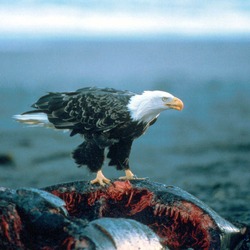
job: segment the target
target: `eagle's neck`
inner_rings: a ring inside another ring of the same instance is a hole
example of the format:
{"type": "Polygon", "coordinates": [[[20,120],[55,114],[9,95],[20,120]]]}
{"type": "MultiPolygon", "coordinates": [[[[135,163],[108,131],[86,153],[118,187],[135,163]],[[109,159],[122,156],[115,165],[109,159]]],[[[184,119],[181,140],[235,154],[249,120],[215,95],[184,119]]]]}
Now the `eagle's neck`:
{"type": "Polygon", "coordinates": [[[154,104],[152,101],[152,99],[147,96],[143,94],[139,95],[136,95],[131,97],[127,107],[130,113],[130,115],[133,121],[147,123],[151,122],[153,119],[157,118],[162,110],[156,109],[154,108],[154,104]]]}

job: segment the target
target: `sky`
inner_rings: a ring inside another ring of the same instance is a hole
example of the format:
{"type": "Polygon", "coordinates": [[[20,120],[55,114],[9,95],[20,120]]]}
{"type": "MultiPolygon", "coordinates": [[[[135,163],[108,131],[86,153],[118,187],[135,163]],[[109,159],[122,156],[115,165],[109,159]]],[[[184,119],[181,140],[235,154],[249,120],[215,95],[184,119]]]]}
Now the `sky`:
{"type": "Polygon", "coordinates": [[[0,33],[1,37],[30,36],[30,37],[43,36],[55,37],[68,36],[85,37],[92,36],[125,36],[129,37],[136,36],[169,36],[173,35],[190,36],[250,36],[250,1],[238,0],[160,0],[105,0],[101,1],[93,0],[74,0],[70,1],[58,0],[45,1],[23,0],[0,0],[0,33]]]}

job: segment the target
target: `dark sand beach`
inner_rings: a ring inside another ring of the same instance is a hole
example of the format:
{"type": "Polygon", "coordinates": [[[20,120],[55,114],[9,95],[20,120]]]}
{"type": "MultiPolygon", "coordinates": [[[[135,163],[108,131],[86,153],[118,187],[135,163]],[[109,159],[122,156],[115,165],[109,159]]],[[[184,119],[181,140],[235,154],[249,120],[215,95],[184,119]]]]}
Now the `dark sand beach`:
{"type": "MultiPolygon", "coordinates": [[[[168,111],[162,113],[157,122],[148,132],[134,143],[130,160],[132,169],[138,177],[148,177],[153,181],[178,186],[195,195],[224,217],[250,224],[250,131],[250,59],[250,42],[246,40],[175,40],[149,41],[89,41],[73,40],[57,41],[41,40],[0,41],[0,112],[1,116],[0,125],[0,186],[13,188],[20,187],[40,187],[77,180],[89,180],[94,177],[86,168],[79,169],[69,155],[82,141],[80,135],[70,138],[68,133],[41,128],[27,127],[13,121],[12,116],[27,111],[34,102],[48,91],[71,91],[86,86],[111,87],[139,92],[156,89],[168,91],[183,100],[185,107],[182,112],[168,111]]],[[[114,178],[124,174],[106,165],[102,168],[107,177],[114,178]]]]}

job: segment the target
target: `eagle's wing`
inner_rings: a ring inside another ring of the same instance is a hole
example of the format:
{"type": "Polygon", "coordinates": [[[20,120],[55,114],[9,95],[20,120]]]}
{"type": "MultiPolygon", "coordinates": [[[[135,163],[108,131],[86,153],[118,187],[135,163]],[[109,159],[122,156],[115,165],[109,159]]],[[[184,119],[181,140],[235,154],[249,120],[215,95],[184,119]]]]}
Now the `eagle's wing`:
{"type": "Polygon", "coordinates": [[[107,131],[120,125],[123,124],[131,118],[127,109],[127,105],[131,96],[135,95],[134,93],[127,91],[119,91],[109,88],[102,89],[98,88],[84,88],[76,91],[77,92],[50,93],[40,98],[32,107],[36,108],[38,112],[42,112],[46,113],[50,122],[58,129],[72,129],[72,135],[78,133],[107,131]]]}

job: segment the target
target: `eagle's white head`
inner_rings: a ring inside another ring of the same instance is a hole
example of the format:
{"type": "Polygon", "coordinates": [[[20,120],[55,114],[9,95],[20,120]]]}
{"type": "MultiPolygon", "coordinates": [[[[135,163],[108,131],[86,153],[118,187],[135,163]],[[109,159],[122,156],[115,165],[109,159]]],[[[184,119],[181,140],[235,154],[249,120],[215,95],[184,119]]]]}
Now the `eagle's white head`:
{"type": "Polygon", "coordinates": [[[151,121],[155,118],[159,116],[160,112],[166,110],[171,109],[182,110],[184,106],[182,101],[168,92],[160,91],[144,91],[142,94],[138,95],[132,96],[128,105],[127,104],[128,109],[130,112],[131,117],[134,121],[145,122],[147,123],[151,121]]]}

